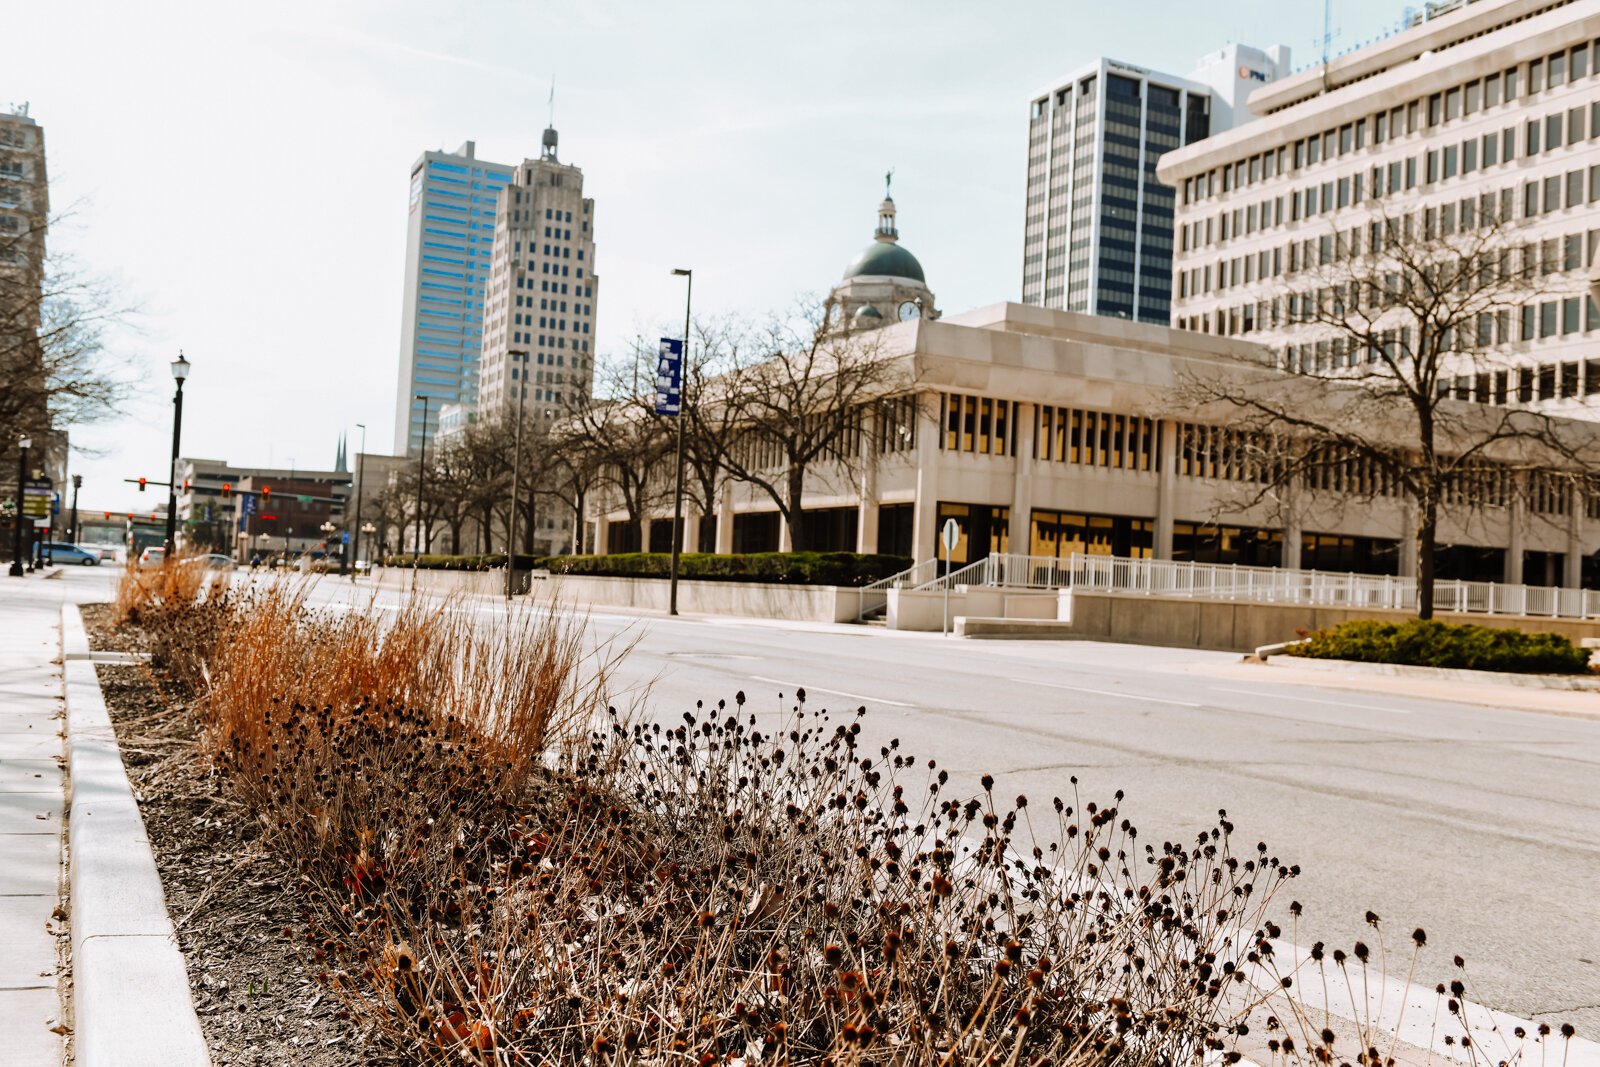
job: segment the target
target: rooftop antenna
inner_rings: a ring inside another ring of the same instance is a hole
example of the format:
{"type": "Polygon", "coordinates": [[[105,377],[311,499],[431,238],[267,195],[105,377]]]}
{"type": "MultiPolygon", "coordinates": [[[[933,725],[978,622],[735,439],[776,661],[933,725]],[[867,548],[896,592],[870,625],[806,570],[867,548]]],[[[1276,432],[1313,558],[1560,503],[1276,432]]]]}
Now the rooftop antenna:
{"type": "Polygon", "coordinates": [[[548,105],[549,120],[547,124],[553,128],[553,111],[555,80],[552,75],[550,88],[549,92],[548,105]]]}
{"type": "Polygon", "coordinates": [[[1329,69],[1331,45],[1332,40],[1343,31],[1332,28],[1332,0],[1324,0],[1323,32],[1320,41],[1323,93],[1331,90],[1329,69]]]}

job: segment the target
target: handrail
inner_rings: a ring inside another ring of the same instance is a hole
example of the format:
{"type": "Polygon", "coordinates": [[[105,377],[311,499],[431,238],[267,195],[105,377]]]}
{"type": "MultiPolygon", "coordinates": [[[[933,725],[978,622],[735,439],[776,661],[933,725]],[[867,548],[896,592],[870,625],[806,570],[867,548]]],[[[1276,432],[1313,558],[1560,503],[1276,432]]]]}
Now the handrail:
{"type": "MultiPolygon", "coordinates": [[[[1243,600],[1268,603],[1307,604],[1371,609],[1416,610],[1417,580],[1406,577],[1081,554],[1053,557],[997,552],[943,575],[937,575],[937,561],[926,561],[876,585],[885,589],[893,585],[931,592],[959,585],[1041,589],[1067,588],[1152,595],[1243,600]]],[[[1449,579],[1435,582],[1435,607],[1439,612],[1588,619],[1600,618],[1600,591],[1449,579]]]]}

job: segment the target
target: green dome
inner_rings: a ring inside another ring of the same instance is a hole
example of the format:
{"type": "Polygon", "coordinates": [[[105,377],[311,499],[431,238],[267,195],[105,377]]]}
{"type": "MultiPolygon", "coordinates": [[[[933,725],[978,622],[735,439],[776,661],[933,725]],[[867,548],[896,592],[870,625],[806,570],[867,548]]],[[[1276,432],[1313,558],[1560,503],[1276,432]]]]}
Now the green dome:
{"type": "Polygon", "coordinates": [[[872,318],[881,320],[883,316],[875,307],[866,304],[857,310],[854,317],[857,319],[863,319],[872,318]]]}
{"type": "Polygon", "coordinates": [[[861,276],[884,276],[914,280],[925,284],[924,272],[916,257],[898,244],[884,241],[875,241],[856,257],[843,274],[845,279],[861,276]]]}

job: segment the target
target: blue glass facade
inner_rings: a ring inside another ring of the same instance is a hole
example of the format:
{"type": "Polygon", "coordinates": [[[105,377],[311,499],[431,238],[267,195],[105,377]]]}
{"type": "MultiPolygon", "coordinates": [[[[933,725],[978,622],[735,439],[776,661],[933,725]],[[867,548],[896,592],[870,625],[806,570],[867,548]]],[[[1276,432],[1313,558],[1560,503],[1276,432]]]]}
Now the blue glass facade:
{"type": "Polygon", "coordinates": [[[446,404],[475,402],[482,345],[485,290],[490,270],[498,196],[511,179],[514,168],[474,159],[470,141],[458,154],[427,153],[412,170],[406,288],[406,318],[402,331],[402,371],[397,402],[396,453],[413,454],[437,431],[439,411],[446,404]],[[424,402],[419,397],[427,397],[427,424],[423,424],[424,402]]]}

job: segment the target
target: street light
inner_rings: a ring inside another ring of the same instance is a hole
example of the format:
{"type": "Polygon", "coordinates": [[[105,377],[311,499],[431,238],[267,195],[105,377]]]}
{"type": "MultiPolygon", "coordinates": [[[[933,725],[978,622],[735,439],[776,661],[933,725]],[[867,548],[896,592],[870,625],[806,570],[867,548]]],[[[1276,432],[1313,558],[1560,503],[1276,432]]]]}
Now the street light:
{"type": "Polygon", "coordinates": [[[75,545],[81,538],[78,527],[78,499],[83,479],[81,474],[73,474],[72,478],[73,494],[71,528],[71,533],[68,540],[75,545]]]}
{"type": "MultiPolygon", "coordinates": [[[[356,509],[354,522],[355,530],[354,543],[349,555],[358,562],[360,558],[360,536],[365,530],[361,523],[361,511],[362,501],[365,443],[366,428],[364,424],[355,424],[361,431],[361,443],[358,452],[358,467],[356,485],[356,509]]],[[[342,562],[341,573],[346,570],[342,562]]],[[[355,576],[351,571],[352,582],[355,576]]]]}
{"type": "MultiPolygon", "coordinates": [[[[377,527],[369,521],[358,528],[361,533],[370,537],[377,532],[377,527]]],[[[369,560],[368,574],[370,575],[371,571],[371,564],[369,560]]],[[[358,556],[356,560],[358,566],[360,561],[358,556]]]]}
{"type": "Polygon", "coordinates": [[[25,488],[27,469],[27,453],[32,444],[30,436],[22,435],[19,439],[19,460],[14,522],[13,556],[9,571],[9,576],[24,576],[22,560],[23,548],[23,526],[25,514],[25,488]]]}
{"type": "Polygon", "coordinates": [[[326,557],[328,550],[328,543],[337,528],[329,518],[321,524],[319,528],[323,535],[324,561],[326,557]]]}
{"type": "Polygon", "coordinates": [[[690,358],[690,313],[692,298],[692,269],[675,268],[672,272],[674,276],[683,276],[687,279],[685,318],[682,359],[680,370],[678,418],[676,445],[674,508],[669,576],[669,614],[676,617],[680,558],[683,536],[683,493],[685,440],[684,423],[687,413],[686,403],[690,358]]]}
{"type": "Polygon", "coordinates": [[[176,384],[175,388],[171,462],[168,479],[169,492],[164,555],[164,561],[173,560],[175,551],[177,470],[179,455],[184,381],[188,377],[191,366],[180,349],[180,356],[171,363],[171,372],[176,384]]]}
{"type": "Polygon", "coordinates": [[[525,350],[507,352],[511,359],[521,367],[516,371],[517,411],[514,440],[514,457],[511,510],[509,522],[507,550],[507,571],[505,595],[508,601],[513,597],[515,584],[514,578],[519,497],[522,429],[529,355],[525,350]]]}
{"type": "Polygon", "coordinates": [[[419,452],[418,484],[417,491],[417,529],[416,540],[414,544],[413,563],[414,571],[418,565],[423,543],[423,493],[427,436],[426,437],[429,397],[419,394],[416,398],[422,400],[423,408],[421,444],[419,452]]]}

